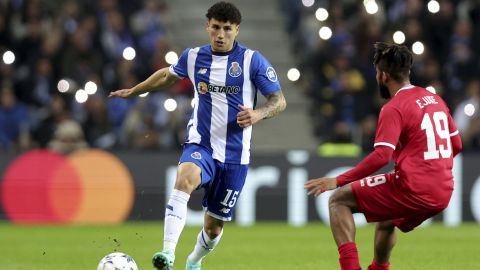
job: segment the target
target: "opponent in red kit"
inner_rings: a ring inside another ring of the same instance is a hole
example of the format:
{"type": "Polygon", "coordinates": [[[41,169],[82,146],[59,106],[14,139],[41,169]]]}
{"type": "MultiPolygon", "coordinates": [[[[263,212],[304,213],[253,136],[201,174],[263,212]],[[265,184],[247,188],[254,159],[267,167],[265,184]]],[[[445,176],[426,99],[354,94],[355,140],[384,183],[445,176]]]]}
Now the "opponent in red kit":
{"type": "Polygon", "coordinates": [[[352,214],[359,212],[364,214],[368,222],[377,222],[374,243],[374,258],[368,270],[389,269],[389,257],[396,240],[395,227],[404,232],[410,231],[427,219],[437,214],[447,207],[453,190],[453,180],[452,171],[453,157],[461,151],[462,145],[460,137],[445,102],[437,95],[421,87],[411,85],[409,79],[410,69],[412,65],[412,55],[406,46],[384,43],[376,43],[374,61],[376,69],[376,77],[382,98],[392,99],[384,105],[380,113],[373,152],[364,159],[354,168],[335,178],[321,178],[309,180],[305,185],[308,193],[316,196],[325,191],[341,187],[332,194],[329,203],[331,229],[339,251],[341,270],[361,270],[355,241],[355,226],[352,214]],[[395,163],[395,169],[392,173],[368,176],[389,163],[393,156],[395,163]]]}

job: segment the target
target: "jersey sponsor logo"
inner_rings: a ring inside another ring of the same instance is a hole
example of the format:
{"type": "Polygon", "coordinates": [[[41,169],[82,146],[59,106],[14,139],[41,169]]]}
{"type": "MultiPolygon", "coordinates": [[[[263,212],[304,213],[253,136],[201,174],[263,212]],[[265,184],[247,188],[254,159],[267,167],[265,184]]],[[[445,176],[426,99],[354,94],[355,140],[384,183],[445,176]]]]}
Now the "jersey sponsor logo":
{"type": "Polygon", "coordinates": [[[238,62],[232,62],[230,67],[228,71],[230,76],[233,77],[238,77],[242,74],[242,70],[238,62]]]}
{"type": "Polygon", "coordinates": [[[197,85],[197,90],[198,90],[200,94],[206,94],[207,92],[214,93],[236,94],[240,92],[240,87],[238,86],[220,86],[211,84],[207,84],[204,82],[199,82],[197,85]]]}
{"type": "Polygon", "coordinates": [[[269,80],[273,82],[276,82],[278,80],[277,75],[273,67],[268,67],[266,71],[266,75],[269,80]]]}
{"type": "Polygon", "coordinates": [[[198,90],[200,94],[205,94],[207,91],[207,84],[204,82],[199,82],[197,86],[197,90],[198,90]]]}
{"type": "Polygon", "coordinates": [[[201,153],[197,152],[193,152],[191,155],[192,158],[198,160],[200,160],[202,158],[201,153]]]}
{"type": "Polygon", "coordinates": [[[200,68],[197,73],[200,74],[206,74],[207,70],[208,72],[207,68],[200,68]]]}

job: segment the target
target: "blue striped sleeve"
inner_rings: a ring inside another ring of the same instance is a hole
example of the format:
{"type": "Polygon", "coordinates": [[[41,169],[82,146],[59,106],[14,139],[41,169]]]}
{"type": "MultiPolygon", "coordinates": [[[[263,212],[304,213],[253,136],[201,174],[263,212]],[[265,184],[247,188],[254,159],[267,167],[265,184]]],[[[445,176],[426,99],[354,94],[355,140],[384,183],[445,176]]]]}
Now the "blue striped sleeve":
{"type": "Polygon", "coordinates": [[[266,58],[256,50],[252,57],[250,70],[251,78],[257,89],[264,95],[268,95],[273,93],[281,89],[277,74],[272,66],[266,58]]]}
{"type": "Polygon", "coordinates": [[[178,62],[170,66],[170,69],[169,67],[170,73],[171,73],[176,76],[181,78],[185,78],[188,77],[188,66],[187,68],[188,60],[188,56],[190,49],[191,48],[188,48],[184,50],[179,59],[178,62]]]}

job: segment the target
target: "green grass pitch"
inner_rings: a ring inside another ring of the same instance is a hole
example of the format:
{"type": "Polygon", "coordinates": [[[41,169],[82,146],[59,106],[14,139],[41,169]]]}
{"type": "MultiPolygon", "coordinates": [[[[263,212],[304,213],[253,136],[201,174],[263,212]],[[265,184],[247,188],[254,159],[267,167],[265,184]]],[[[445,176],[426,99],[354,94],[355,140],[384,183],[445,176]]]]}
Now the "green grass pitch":
{"type": "MultiPolygon", "coordinates": [[[[150,262],[152,254],[162,247],[163,228],[161,223],[151,222],[139,222],[113,226],[21,226],[4,222],[0,224],[0,269],[11,270],[84,270],[95,269],[100,259],[109,252],[122,251],[132,256],[141,270],[153,269],[150,262]]],[[[325,270],[338,269],[338,255],[328,227],[319,223],[313,223],[304,227],[296,228],[280,223],[260,223],[252,227],[239,227],[233,224],[227,224],[223,238],[218,247],[204,260],[203,269],[213,270],[218,269],[290,269],[321,269],[325,270]]],[[[391,261],[391,269],[399,270],[430,269],[440,270],[463,269],[467,270],[480,269],[480,224],[465,224],[459,227],[445,227],[441,225],[434,225],[417,229],[407,234],[398,233],[398,239],[391,261]]],[[[362,265],[365,270],[372,257],[373,233],[375,228],[371,225],[357,230],[357,242],[362,265]]],[[[175,269],[184,269],[184,262],[194,243],[200,227],[186,227],[177,248],[175,269]]]]}

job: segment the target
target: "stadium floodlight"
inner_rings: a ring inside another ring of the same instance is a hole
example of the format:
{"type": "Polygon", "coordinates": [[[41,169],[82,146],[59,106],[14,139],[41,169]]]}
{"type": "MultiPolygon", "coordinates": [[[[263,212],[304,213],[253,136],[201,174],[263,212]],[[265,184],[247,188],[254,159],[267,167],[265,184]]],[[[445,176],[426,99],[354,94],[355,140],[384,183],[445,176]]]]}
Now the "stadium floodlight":
{"type": "Polygon", "coordinates": [[[85,84],[84,88],[87,94],[91,95],[95,94],[97,90],[97,86],[94,82],[90,81],[89,81],[85,84]]]}
{"type": "Polygon", "coordinates": [[[61,79],[57,84],[57,88],[59,92],[63,93],[68,92],[68,91],[70,88],[70,84],[68,80],[66,79],[61,79]]]}
{"type": "Polygon", "coordinates": [[[291,81],[297,81],[300,77],[301,73],[300,72],[297,68],[292,68],[288,70],[287,74],[287,78],[291,81]]]}
{"type": "Polygon", "coordinates": [[[318,8],[315,13],[315,16],[318,21],[325,21],[329,16],[329,14],[327,10],[323,8],[318,8]]]}
{"type": "Polygon", "coordinates": [[[170,51],[166,53],[165,57],[165,61],[169,64],[173,64],[177,63],[179,58],[176,52],[170,51]]]}
{"type": "Polygon", "coordinates": [[[88,95],[86,91],[82,89],[78,89],[75,94],[75,98],[78,103],[83,103],[87,101],[88,99],[88,95]]]}
{"type": "Polygon", "coordinates": [[[402,44],[404,43],[406,38],[405,35],[402,31],[396,31],[393,35],[393,41],[397,44],[402,44]]]}
{"type": "Polygon", "coordinates": [[[123,50],[123,57],[125,60],[129,60],[130,61],[134,59],[136,55],[136,53],[135,49],[131,47],[128,47],[123,50]]]}
{"type": "Polygon", "coordinates": [[[139,95],[139,97],[144,97],[148,96],[149,92],[145,92],[145,93],[139,95]]]}
{"type": "Polygon", "coordinates": [[[177,103],[174,99],[170,98],[166,100],[165,100],[164,104],[164,108],[168,111],[170,112],[174,111],[177,107],[177,103]]]}
{"type": "Polygon", "coordinates": [[[440,5],[438,1],[434,0],[432,0],[428,2],[427,7],[429,11],[429,12],[434,13],[438,13],[440,9],[440,5]]]}
{"type": "Polygon", "coordinates": [[[316,0],[302,0],[302,4],[306,7],[310,7],[314,5],[315,1],[316,0]]]}
{"type": "Polygon", "coordinates": [[[469,103],[464,106],[464,113],[468,116],[470,117],[474,115],[475,111],[475,106],[473,104],[469,103]]]}
{"type": "Polygon", "coordinates": [[[364,5],[365,9],[368,14],[375,14],[377,13],[379,8],[377,2],[376,4],[375,0],[364,0],[364,5]]]}
{"type": "Polygon", "coordinates": [[[425,48],[424,47],[423,43],[419,41],[415,41],[417,42],[413,43],[412,48],[413,53],[414,53],[418,55],[419,55],[423,54],[425,48]]]}
{"type": "Polygon", "coordinates": [[[3,62],[8,65],[12,64],[13,62],[14,64],[15,58],[15,54],[11,51],[7,50],[9,51],[6,51],[3,55],[3,62]]]}
{"type": "Polygon", "coordinates": [[[321,27],[319,31],[319,35],[321,39],[326,40],[330,39],[332,35],[332,31],[328,26],[325,26],[321,27]]]}

